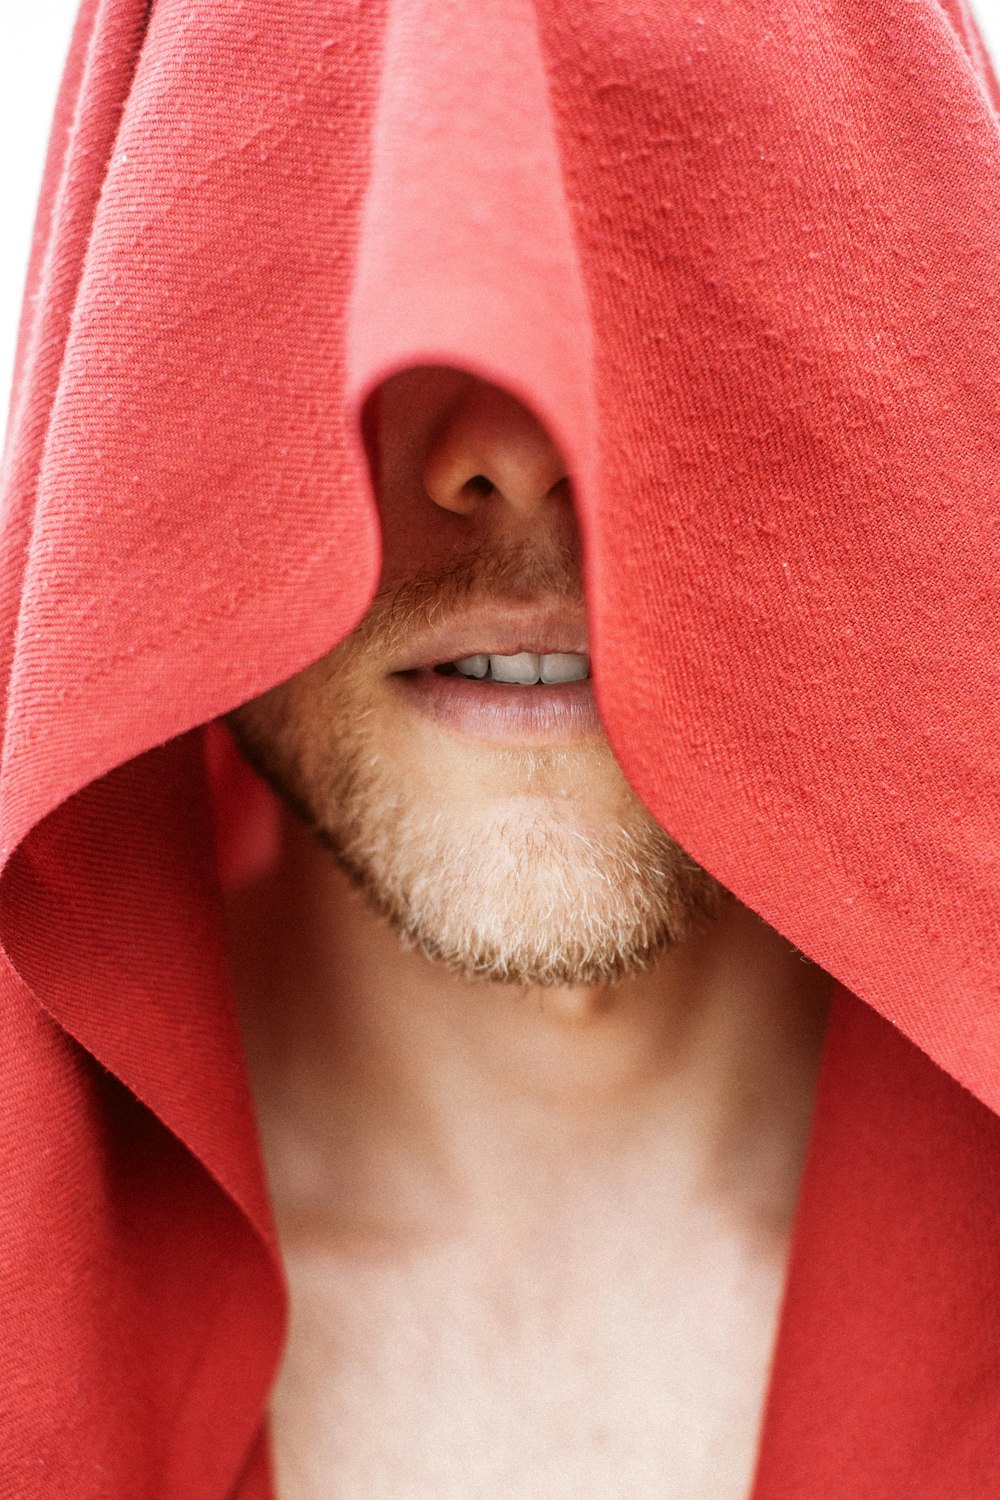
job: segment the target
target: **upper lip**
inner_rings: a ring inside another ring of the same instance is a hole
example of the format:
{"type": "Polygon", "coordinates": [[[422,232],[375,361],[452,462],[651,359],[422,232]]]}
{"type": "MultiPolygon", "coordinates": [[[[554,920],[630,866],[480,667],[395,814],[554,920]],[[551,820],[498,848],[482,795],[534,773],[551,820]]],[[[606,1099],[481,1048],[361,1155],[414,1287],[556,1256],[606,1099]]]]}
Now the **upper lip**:
{"type": "Polygon", "coordinates": [[[431,628],[419,632],[407,643],[406,654],[391,670],[398,672],[424,669],[477,654],[514,655],[522,652],[588,654],[586,619],[582,605],[573,608],[563,601],[556,604],[522,606],[493,604],[458,613],[431,628]]]}

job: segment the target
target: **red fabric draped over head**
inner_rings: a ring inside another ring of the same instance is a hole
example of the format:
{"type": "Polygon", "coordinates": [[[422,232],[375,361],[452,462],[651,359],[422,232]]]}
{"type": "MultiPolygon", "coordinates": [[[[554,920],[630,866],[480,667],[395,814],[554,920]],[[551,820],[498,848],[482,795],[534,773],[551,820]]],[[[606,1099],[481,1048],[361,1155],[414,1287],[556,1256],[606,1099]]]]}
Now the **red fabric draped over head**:
{"type": "Polygon", "coordinates": [[[0,1215],[4,1494],[262,1500],[268,1491],[264,1413],[283,1337],[283,1291],[225,964],[215,823],[231,849],[249,808],[205,759],[211,720],[330,650],[362,617],[379,576],[379,533],[358,423],[363,399],[387,373],[413,363],[456,363],[512,390],[542,418],[568,459],[582,532],[595,691],[614,751],[643,801],[694,858],[838,981],[752,1500],[984,1500],[1000,1492],[995,1413],[1000,1373],[1000,784],[1000,512],[1000,137],[997,86],[962,0],[295,0],[84,0],[57,112],[29,283],[5,472],[1,633],[5,711],[0,800],[4,1169],[0,1215]]]}

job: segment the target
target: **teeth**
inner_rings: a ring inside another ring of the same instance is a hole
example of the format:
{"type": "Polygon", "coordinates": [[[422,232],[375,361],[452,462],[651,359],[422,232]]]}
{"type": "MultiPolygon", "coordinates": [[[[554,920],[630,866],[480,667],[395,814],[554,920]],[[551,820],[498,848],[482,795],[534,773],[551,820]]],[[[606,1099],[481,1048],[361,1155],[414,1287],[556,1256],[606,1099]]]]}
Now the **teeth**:
{"type": "Polygon", "coordinates": [[[540,681],[547,684],[557,684],[585,679],[589,674],[590,664],[588,655],[573,653],[553,653],[543,654],[525,652],[512,655],[478,654],[454,661],[455,669],[464,676],[482,679],[489,675],[493,681],[522,685],[531,685],[540,681]]]}
{"type": "Polygon", "coordinates": [[[500,682],[528,685],[536,683],[539,678],[540,656],[535,653],[526,652],[508,656],[490,655],[490,664],[493,680],[500,682]]]}
{"type": "Polygon", "coordinates": [[[454,665],[461,674],[476,678],[484,678],[489,670],[490,660],[489,656],[485,654],[476,654],[456,661],[454,665]]]}
{"type": "Polygon", "coordinates": [[[540,656],[540,675],[542,683],[562,683],[584,679],[588,676],[590,667],[589,658],[585,655],[569,653],[553,653],[540,656]]]}

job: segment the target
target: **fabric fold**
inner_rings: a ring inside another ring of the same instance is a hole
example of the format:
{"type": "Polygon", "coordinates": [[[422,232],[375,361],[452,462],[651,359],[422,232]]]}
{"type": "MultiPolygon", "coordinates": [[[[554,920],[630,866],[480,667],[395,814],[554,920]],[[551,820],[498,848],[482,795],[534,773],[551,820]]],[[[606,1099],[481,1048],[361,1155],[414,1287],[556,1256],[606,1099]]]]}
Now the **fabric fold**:
{"type": "Polygon", "coordinates": [[[0,926],[7,1155],[0,1217],[5,1466],[24,1500],[146,1494],[173,1500],[267,1500],[266,1402],[283,1341],[284,1296],[222,937],[221,881],[267,857],[266,809],[245,839],[239,778],[211,779],[219,716],[323,656],[363,618],[379,579],[379,524],[361,433],[366,399],[389,373],[417,363],[452,363],[506,387],[533,409],[566,456],[581,526],[596,693],[612,747],[638,795],[690,855],[838,982],[753,1500],[992,1496],[1000,1483],[986,1433],[994,1372],[1000,1008],[994,934],[1000,927],[1000,600],[998,596],[1000,156],[997,84],[964,1],[538,0],[271,0],[265,10],[205,0],[84,0],[60,101],[36,235],[4,473],[0,623],[5,728],[0,771],[0,926]],[[925,1441],[943,1390],[960,1416],[936,1452],[925,1441]]]}
{"type": "Polygon", "coordinates": [[[848,992],[837,989],[827,1041],[813,1133],[800,1202],[753,1500],[781,1500],[789,1494],[839,1500],[847,1483],[853,1500],[879,1500],[918,1492],[926,1500],[988,1500],[996,1491],[995,1394],[1000,1367],[1000,1317],[997,1306],[1000,1119],[953,1084],[919,1049],[848,992]]]}
{"type": "Polygon", "coordinates": [[[538,0],[564,167],[594,328],[601,420],[600,499],[591,523],[598,697],[614,751],[643,800],[694,857],[808,955],[892,1021],[992,1109],[1000,1108],[1000,1033],[991,938],[998,925],[997,671],[998,415],[1000,129],[987,84],[959,43],[973,25],[964,8],[919,4],[879,11],[862,0],[825,7],[638,6],[596,5],[581,17],[554,0],[538,0]]]}
{"type": "Polygon", "coordinates": [[[474,8],[457,0],[390,0],[381,62],[378,104],[374,114],[372,159],[349,311],[347,395],[357,413],[377,383],[398,369],[420,364],[449,364],[471,371],[512,391],[545,422],[563,453],[580,495],[584,523],[592,506],[596,436],[591,321],[564,184],[532,0],[483,0],[474,8]]]}

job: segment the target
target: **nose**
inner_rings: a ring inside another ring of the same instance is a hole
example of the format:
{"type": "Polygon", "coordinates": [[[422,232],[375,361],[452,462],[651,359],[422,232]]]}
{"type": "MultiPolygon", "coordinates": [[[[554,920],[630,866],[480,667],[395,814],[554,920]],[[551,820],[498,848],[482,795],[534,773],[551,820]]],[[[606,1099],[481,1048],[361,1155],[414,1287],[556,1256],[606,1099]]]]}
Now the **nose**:
{"type": "Polygon", "coordinates": [[[499,387],[477,380],[453,409],[432,440],[423,472],[424,488],[434,503],[443,509],[462,515],[472,515],[481,505],[502,503],[523,517],[531,516],[552,500],[565,498],[561,489],[569,480],[560,454],[544,428],[519,400],[499,387]]]}

